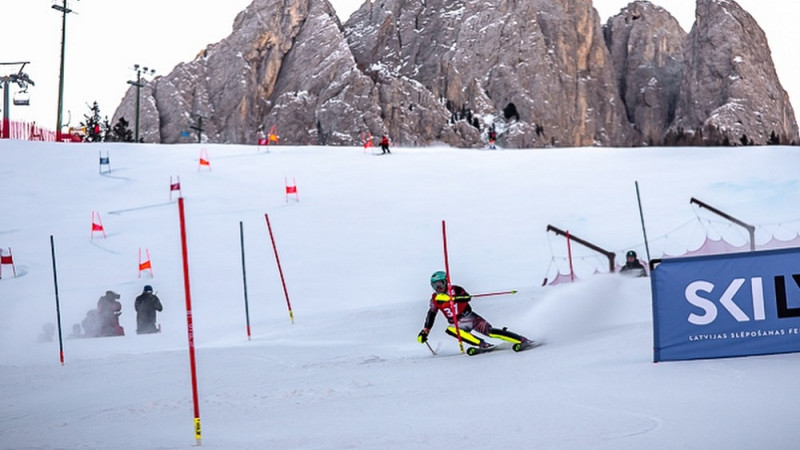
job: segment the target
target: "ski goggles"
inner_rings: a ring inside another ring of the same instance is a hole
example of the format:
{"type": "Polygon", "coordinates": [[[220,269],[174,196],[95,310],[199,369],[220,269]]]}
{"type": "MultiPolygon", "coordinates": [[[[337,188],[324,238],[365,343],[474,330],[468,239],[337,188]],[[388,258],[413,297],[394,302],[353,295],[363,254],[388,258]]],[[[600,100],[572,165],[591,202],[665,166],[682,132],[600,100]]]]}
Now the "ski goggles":
{"type": "Polygon", "coordinates": [[[446,290],[447,285],[445,281],[437,281],[439,280],[431,282],[431,285],[435,291],[446,290]]]}

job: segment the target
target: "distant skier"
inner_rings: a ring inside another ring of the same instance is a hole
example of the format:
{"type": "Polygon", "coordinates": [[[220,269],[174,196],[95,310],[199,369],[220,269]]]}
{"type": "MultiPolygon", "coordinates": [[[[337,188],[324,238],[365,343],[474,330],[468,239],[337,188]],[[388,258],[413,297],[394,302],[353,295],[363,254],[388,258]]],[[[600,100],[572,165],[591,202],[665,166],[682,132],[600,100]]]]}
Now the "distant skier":
{"type": "Polygon", "coordinates": [[[496,145],[495,144],[497,136],[495,129],[493,124],[492,126],[488,133],[488,137],[489,149],[496,149],[496,145]]]}
{"type": "Polygon", "coordinates": [[[381,154],[391,154],[390,150],[389,149],[389,140],[387,136],[383,135],[380,141],[380,145],[382,152],[381,154]]]}
{"type": "Polygon", "coordinates": [[[154,295],[152,286],[145,285],[142,293],[135,300],[135,309],[137,313],[137,334],[145,334],[156,333],[160,331],[156,325],[156,319],[157,311],[162,311],[163,307],[158,296],[154,295]]]}
{"type": "Polygon", "coordinates": [[[647,277],[646,269],[645,268],[638,259],[636,252],[631,250],[626,253],[626,264],[622,266],[619,272],[624,275],[632,277],[647,277]]]}
{"type": "MultiPolygon", "coordinates": [[[[532,341],[505,328],[499,329],[494,327],[482,317],[473,311],[469,303],[471,296],[462,286],[452,285],[458,327],[462,341],[482,349],[492,348],[492,344],[471,333],[473,330],[491,338],[496,338],[524,346],[532,343],[532,341]]],[[[446,333],[457,338],[456,330],[453,319],[454,315],[450,305],[450,297],[447,292],[447,277],[444,271],[438,271],[431,275],[430,283],[435,292],[431,296],[429,309],[425,319],[424,326],[418,335],[418,342],[425,343],[435,320],[438,311],[442,312],[450,325],[446,328],[446,333]]]]}

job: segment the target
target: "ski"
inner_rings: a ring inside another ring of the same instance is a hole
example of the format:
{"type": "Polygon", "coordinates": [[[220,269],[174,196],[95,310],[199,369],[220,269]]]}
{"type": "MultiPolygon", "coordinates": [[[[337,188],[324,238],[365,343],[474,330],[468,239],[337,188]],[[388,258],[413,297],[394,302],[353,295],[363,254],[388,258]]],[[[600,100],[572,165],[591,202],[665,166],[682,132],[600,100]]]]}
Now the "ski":
{"type": "Polygon", "coordinates": [[[526,350],[535,348],[540,346],[544,344],[541,342],[532,341],[528,341],[525,343],[521,343],[515,344],[512,346],[512,350],[516,352],[518,352],[526,350]]]}
{"type": "MultiPolygon", "coordinates": [[[[528,341],[530,342],[524,343],[513,344],[511,348],[514,352],[519,352],[538,347],[544,344],[543,343],[534,341],[528,341]]],[[[466,350],[467,355],[472,356],[490,352],[498,348],[498,346],[493,346],[489,347],[482,348],[476,347],[471,347],[466,350]]]]}
{"type": "Polygon", "coordinates": [[[496,346],[491,346],[489,347],[469,347],[466,351],[467,355],[472,356],[490,352],[496,349],[498,347],[496,346]]]}

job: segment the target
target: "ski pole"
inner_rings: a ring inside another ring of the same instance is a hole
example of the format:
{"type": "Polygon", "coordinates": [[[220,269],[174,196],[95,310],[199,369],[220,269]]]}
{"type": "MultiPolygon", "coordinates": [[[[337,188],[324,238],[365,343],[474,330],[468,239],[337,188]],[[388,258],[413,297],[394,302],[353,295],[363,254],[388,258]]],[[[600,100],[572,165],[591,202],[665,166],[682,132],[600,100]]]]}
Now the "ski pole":
{"type": "Polygon", "coordinates": [[[425,342],[429,349],[432,353],[433,355],[437,355],[437,352],[431,347],[430,343],[426,340],[425,342]]]}
{"type": "Polygon", "coordinates": [[[503,295],[512,295],[518,292],[515,290],[509,290],[507,291],[494,292],[486,293],[482,293],[470,295],[455,296],[453,299],[456,300],[461,300],[474,298],[494,296],[503,295]]]}

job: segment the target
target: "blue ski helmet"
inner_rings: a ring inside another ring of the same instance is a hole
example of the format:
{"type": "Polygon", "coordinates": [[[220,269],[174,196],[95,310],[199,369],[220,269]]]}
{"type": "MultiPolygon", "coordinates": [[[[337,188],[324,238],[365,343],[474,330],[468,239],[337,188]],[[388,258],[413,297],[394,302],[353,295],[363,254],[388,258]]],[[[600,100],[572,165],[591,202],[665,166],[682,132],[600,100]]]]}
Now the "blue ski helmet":
{"type": "Polygon", "coordinates": [[[432,275],[430,279],[430,283],[432,284],[438,282],[445,282],[446,284],[447,278],[447,274],[443,271],[437,271],[432,274],[432,275]]]}

